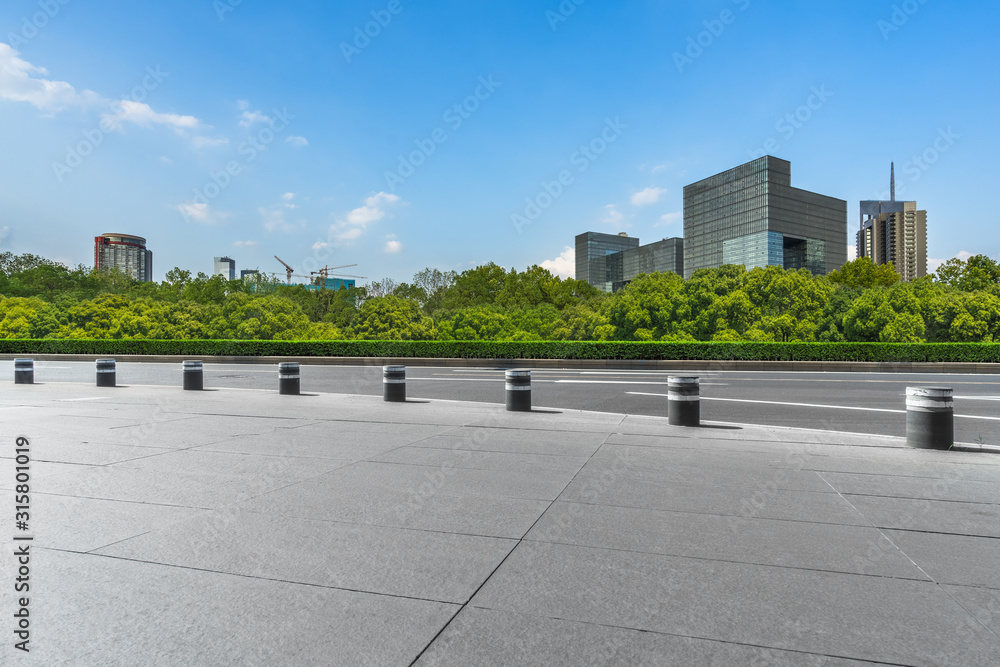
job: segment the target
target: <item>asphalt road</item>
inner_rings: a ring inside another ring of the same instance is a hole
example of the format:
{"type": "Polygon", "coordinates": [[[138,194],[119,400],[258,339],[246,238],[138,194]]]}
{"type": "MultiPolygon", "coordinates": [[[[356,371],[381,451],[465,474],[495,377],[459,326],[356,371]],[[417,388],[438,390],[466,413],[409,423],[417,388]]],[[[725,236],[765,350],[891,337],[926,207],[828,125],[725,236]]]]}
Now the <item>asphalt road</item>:
{"type": "MultiPolygon", "coordinates": [[[[966,375],[861,373],[725,372],[681,373],[701,377],[702,420],[905,436],[905,387],[910,386],[952,386],[955,396],[955,435],[958,442],[1000,445],[1000,375],[966,375]]],[[[668,371],[614,371],[534,370],[532,374],[532,397],[534,406],[665,416],[668,371]]],[[[504,403],[504,370],[493,368],[472,369],[410,367],[407,371],[407,397],[504,403]]],[[[302,366],[302,391],[378,395],[382,393],[381,366],[302,366]]],[[[277,371],[274,366],[247,364],[210,364],[205,364],[205,387],[277,390],[277,371]]],[[[144,385],[181,386],[181,364],[119,362],[116,372],[119,386],[144,385]]],[[[35,382],[95,382],[95,364],[86,362],[37,361],[35,365],[35,382]]],[[[1,361],[0,377],[13,378],[13,361],[1,361]]],[[[12,379],[4,391],[15,391],[12,379]]]]}

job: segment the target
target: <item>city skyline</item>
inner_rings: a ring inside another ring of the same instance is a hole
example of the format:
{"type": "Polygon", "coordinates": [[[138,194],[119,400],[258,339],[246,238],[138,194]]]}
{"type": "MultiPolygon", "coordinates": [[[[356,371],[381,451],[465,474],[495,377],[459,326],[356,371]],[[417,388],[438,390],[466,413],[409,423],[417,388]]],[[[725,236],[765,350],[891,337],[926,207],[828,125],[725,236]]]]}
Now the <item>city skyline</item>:
{"type": "Polygon", "coordinates": [[[491,261],[519,269],[538,263],[562,275],[573,275],[573,237],[586,229],[656,239],[682,235],[683,187],[766,154],[794,163],[796,187],[857,203],[889,198],[884,165],[896,161],[898,199],[918,200],[929,213],[928,264],[966,253],[1000,257],[1000,245],[990,220],[971,210],[970,191],[988,189],[998,138],[988,114],[996,93],[987,85],[998,50],[987,30],[1000,9],[951,7],[930,3],[893,4],[724,1],[669,6],[649,1],[610,6],[572,1],[423,7],[405,0],[337,5],[306,1],[292,9],[243,3],[184,0],[161,8],[109,2],[100,14],[81,4],[14,0],[0,9],[0,134],[8,158],[0,169],[0,251],[30,252],[72,265],[91,263],[93,237],[110,229],[144,237],[157,256],[154,280],[174,267],[211,273],[211,256],[232,256],[240,266],[283,275],[276,254],[304,273],[329,265],[357,264],[361,275],[405,281],[425,267],[460,271],[491,261]],[[934,90],[910,105],[861,104],[875,89],[880,100],[934,90]]]}

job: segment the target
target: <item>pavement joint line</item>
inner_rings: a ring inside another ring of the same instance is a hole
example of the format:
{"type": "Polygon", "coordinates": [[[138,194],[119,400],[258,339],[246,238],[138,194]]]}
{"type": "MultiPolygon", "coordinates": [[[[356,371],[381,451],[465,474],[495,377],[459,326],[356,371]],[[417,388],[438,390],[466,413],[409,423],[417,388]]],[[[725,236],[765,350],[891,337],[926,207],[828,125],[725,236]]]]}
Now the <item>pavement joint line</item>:
{"type": "MultiPolygon", "coordinates": [[[[965,533],[955,533],[942,531],[910,529],[901,527],[887,526],[875,526],[881,530],[889,530],[899,532],[933,535],[945,535],[953,537],[960,537],[989,540],[1000,540],[1000,536],[965,533]]],[[[1000,588],[983,585],[984,587],[996,590],[1000,590],[1000,588]]]]}
{"type": "Polygon", "coordinates": [[[461,606],[424,647],[410,664],[411,667],[417,663],[425,652],[432,646],[458,616],[471,602],[475,597],[496,573],[519,546],[523,543],[530,532],[558,500],[561,495],[566,491],[606,443],[611,434],[607,434],[602,443],[592,452],[587,461],[575,472],[573,476],[564,486],[560,493],[555,496],[525,531],[505,556],[461,606]]]}
{"type": "Polygon", "coordinates": [[[168,563],[123,557],[119,556],[39,546],[42,550],[123,561],[191,571],[202,572],[223,576],[249,579],[279,583],[297,586],[304,586],[386,597],[436,603],[454,606],[459,606],[458,602],[425,598],[343,587],[325,585],[308,582],[280,579],[240,573],[168,563]]]}
{"type": "Polygon", "coordinates": [[[856,662],[860,660],[868,664],[885,665],[889,667],[913,667],[909,664],[889,662],[867,659],[860,659],[855,656],[819,653],[781,646],[772,646],[760,644],[754,644],[727,639],[689,634],[685,634],[606,623],[562,617],[554,617],[528,612],[516,612],[498,608],[485,607],[474,605],[470,608],[486,611],[497,611],[507,614],[523,616],[530,618],[561,621],[583,625],[672,637],[720,644],[791,653],[807,656],[813,656],[825,658],[831,658],[856,662]]]}
{"type": "MultiPolygon", "coordinates": [[[[859,509],[842,493],[820,473],[816,473],[820,478],[838,493],[840,497],[866,520],[886,540],[918,570],[926,576],[934,585],[957,605],[966,612],[968,617],[996,639],[1000,639],[994,631],[954,595],[926,571],[883,531],[893,529],[889,528],[880,528],[863,512],[859,509]]],[[[974,537],[969,534],[964,537],[974,537]]]]}
{"type": "MultiPolygon", "coordinates": [[[[630,549],[620,547],[598,546],[574,543],[526,539],[524,540],[536,544],[545,544],[622,553],[629,553],[683,560],[741,565],[781,570],[794,570],[799,571],[894,580],[899,581],[910,581],[931,584],[938,583],[929,577],[925,579],[914,577],[906,577],[832,569],[783,564],[764,563],[752,561],[689,555],[630,549]]],[[[869,528],[865,526],[853,526],[859,528],[869,528]]],[[[821,524],[825,525],[838,525],[836,524],[821,524]]]]}
{"type": "MultiPolygon", "coordinates": [[[[897,498],[903,500],[916,500],[924,502],[947,503],[992,506],[1000,505],[998,502],[985,502],[938,498],[915,498],[903,496],[883,496],[876,494],[858,493],[842,492],[841,495],[853,497],[876,497],[897,498]]],[[[829,471],[823,471],[816,474],[821,474],[829,471]]]]}

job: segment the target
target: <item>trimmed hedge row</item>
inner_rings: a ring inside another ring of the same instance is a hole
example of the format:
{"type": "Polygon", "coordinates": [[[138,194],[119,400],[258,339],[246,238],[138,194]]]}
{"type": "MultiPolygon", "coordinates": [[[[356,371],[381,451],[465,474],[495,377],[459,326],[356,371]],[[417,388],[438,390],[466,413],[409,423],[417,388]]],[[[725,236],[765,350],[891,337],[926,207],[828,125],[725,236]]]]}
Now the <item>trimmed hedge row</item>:
{"type": "Polygon", "coordinates": [[[35,354],[221,356],[287,356],[512,359],[719,360],[768,361],[940,362],[1000,363],[1000,343],[928,343],[906,344],[876,343],[682,342],[486,341],[288,341],[222,340],[30,340],[4,339],[0,342],[0,354],[28,355],[35,354]]]}

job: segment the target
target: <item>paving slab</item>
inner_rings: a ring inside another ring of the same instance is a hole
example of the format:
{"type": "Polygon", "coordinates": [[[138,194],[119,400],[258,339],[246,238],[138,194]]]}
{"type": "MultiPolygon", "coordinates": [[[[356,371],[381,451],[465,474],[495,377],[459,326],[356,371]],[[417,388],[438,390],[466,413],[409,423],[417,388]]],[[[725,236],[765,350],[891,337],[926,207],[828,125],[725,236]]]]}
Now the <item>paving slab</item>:
{"type": "Polygon", "coordinates": [[[710,561],[577,546],[522,542],[472,600],[472,606],[574,621],[873,661],[903,664],[936,664],[995,665],[1000,661],[1000,641],[945,592],[931,582],[710,561]]]}
{"type": "Polygon", "coordinates": [[[842,659],[829,656],[772,649],[764,647],[724,642],[515,613],[468,606],[463,609],[420,658],[416,665],[504,665],[527,664],[552,665],[647,665],[728,667],[732,665],[790,667],[858,667],[877,663],[842,659]]]}
{"type": "MultiPolygon", "coordinates": [[[[4,641],[2,664],[42,666],[63,665],[249,665],[303,664],[406,665],[431,641],[457,609],[455,605],[252,578],[105,557],[39,549],[32,555],[38,577],[31,603],[32,633],[29,653],[12,656],[10,644],[4,641]]],[[[5,610],[11,609],[11,596],[4,585],[0,602],[5,610]]]]}
{"type": "Polygon", "coordinates": [[[917,477],[893,475],[843,473],[824,472],[820,476],[841,494],[932,500],[953,501],[972,503],[1000,505],[1000,485],[989,482],[950,478],[917,477]]]}
{"type": "Polygon", "coordinates": [[[874,525],[881,528],[945,533],[959,536],[970,535],[1000,538],[1000,505],[887,497],[866,496],[843,494],[845,498],[874,525]]]}
{"type": "Polygon", "coordinates": [[[218,513],[209,517],[179,523],[99,549],[93,553],[127,559],[255,577],[435,601],[465,603],[517,543],[507,539],[321,521],[251,513],[218,513]]]}
{"type": "MultiPolygon", "coordinates": [[[[53,495],[37,492],[31,495],[31,514],[38,519],[31,524],[34,529],[34,544],[40,547],[72,551],[87,552],[149,531],[152,526],[168,526],[178,522],[207,515],[208,510],[155,504],[123,502],[81,497],[53,495]]],[[[0,506],[11,508],[14,504],[14,493],[10,491],[0,491],[0,506]]]]}
{"type": "Polygon", "coordinates": [[[432,476],[419,486],[411,489],[400,488],[390,479],[374,480],[365,475],[340,476],[334,484],[326,475],[261,495],[240,505],[239,510],[292,517],[483,536],[520,539],[551,503],[547,500],[537,500],[496,495],[474,495],[450,492],[444,488],[444,478],[432,476]]]}
{"type": "Polygon", "coordinates": [[[1000,591],[1000,539],[994,538],[908,531],[884,530],[885,535],[934,580],[940,583],[990,588],[1000,591]]]}
{"type": "Polygon", "coordinates": [[[527,540],[745,563],[838,572],[927,580],[927,576],[875,528],[688,513],[556,502],[549,508],[526,536],[527,540]]]}

